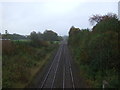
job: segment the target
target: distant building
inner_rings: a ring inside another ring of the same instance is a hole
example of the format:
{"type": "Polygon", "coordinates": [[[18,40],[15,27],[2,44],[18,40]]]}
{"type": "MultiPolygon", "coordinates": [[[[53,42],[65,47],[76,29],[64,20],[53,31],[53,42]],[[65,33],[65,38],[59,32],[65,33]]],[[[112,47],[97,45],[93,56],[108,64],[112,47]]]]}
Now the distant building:
{"type": "Polygon", "coordinates": [[[118,3],[118,18],[120,21],[120,0],[118,3]]]}

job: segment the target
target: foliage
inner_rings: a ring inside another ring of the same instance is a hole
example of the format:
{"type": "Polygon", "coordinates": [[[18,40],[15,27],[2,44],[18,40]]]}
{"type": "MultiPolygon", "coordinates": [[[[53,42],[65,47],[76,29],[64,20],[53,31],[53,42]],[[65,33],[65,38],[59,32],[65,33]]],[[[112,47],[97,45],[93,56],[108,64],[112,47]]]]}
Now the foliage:
{"type": "Polygon", "coordinates": [[[117,15],[113,13],[108,13],[107,15],[103,15],[103,16],[97,14],[92,16],[92,17],[89,18],[89,20],[92,26],[93,25],[96,23],[98,23],[102,21],[103,21],[114,18],[117,19],[117,15]]]}
{"type": "Polygon", "coordinates": [[[62,37],[57,35],[57,33],[56,33],[51,30],[46,30],[43,34],[39,32],[37,34],[35,31],[31,32],[30,36],[29,37],[31,41],[31,45],[35,47],[48,46],[49,44],[49,42],[59,41],[62,40],[62,37]]]}
{"type": "Polygon", "coordinates": [[[2,39],[6,39],[15,40],[24,40],[28,39],[26,36],[17,34],[2,34],[2,39]]]}
{"type": "Polygon", "coordinates": [[[2,73],[3,79],[1,80],[3,80],[2,84],[3,86],[1,87],[6,88],[22,88],[30,82],[31,82],[32,79],[35,75],[37,71],[38,70],[43,67],[43,66],[48,60],[49,59],[52,52],[57,46],[58,45],[53,43],[52,45],[50,42],[48,46],[37,47],[33,47],[31,44],[31,42],[27,41],[23,42],[25,41],[15,41],[7,40],[3,40],[2,44],[3,48],[2,53],[3,51],[2,56],[2,67],[3,71],[2,73]]]}
{"type": "Polygon", "coordinates": [[[87,29],[83,29],[81,30],[72,26],[70,29],[69,33],[69,37],[68,42],[71,49],[73,53],[74,58],[76,61],[80,66],[80,68],[84,73],[90,84],[94,87],[102,87],[102,80],[107,80],[110,85],[109,87],[119,87],[118,84],[119,84],[118,79],[118,77],[119,75],[115,73],[119,73],[119,67],[120,63],[119,58],[119,43],[117,42],[120,42],[119,36],[120,26],[120,21],[116,18],[114,14],[103,15],[105,16],[96,15],[89,19],[98,23],[93,27],[92,31],[91,31],[87,29]],[[111,72],[111,74],[109,73],[107,72],[111,72]],[[109,79],[110,78],[112,79],[109,79]]]}
{"type": "Polygon", "coordinates": [[[58,41],[59,39],[57,33],[56,33],[51,30],[48,30],[44,31],[43,35],[43,39],[46,41],[58,41]]]}

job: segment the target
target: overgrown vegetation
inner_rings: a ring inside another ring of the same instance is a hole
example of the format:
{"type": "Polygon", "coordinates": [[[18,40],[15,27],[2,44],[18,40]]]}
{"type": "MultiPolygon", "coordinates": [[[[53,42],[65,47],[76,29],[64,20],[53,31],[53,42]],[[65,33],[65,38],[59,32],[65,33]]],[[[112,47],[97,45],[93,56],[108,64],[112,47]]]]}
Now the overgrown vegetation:
{"type": "Polygon", "coordinates": [[[6,40],[4,39],[15,40],[28,40],[27,36],[23,35],[15,34],[17,33],[11,34],[9,34],[7,29],[6,31],[5,29],[5,34],[2,34],[2,39],[6,40]]]}
{"type": "Polygon", "coordinates": [[[57,48],[59,43],[53,43],[57,41],[49,41],[37,40],[40,38],[34,39],[30,38],[30,40],[13,40],[15,41],[9,40],[3,40],[2,43],[2,64],[3,70],[2,74],[3,78],[3,83],[2,81],[3,86],[1,87],[6,88],[24,88],[27,84],[31,82],[31,81],[35,75],[49,60],[51,56],[53,51],[57,48]]]}
{"type": "Polygon", "coordinates": [[[27,40],[40,41],[40,40],[47,41],[58,41],[62,40],[62,37],[61,36],[57,36],[59,35],[55,32],[51,30],[45,30],[43,33],[39,32],[32,31],[30,34],[31,35],[26,35],[14,34],[16,33],[12,34],[9,34],[7,29],[6,31],[5,29],[5,34],[2,34],[2,39],[4,40],[8,39],[6,40],[20,40],[24,41],[27,40]]]}
{"type": "Polygon", "coordinates": [[[111,88],[118,88],[120,83],[119,80],[119,75],[120,69],[119,71],[120,65],[119,54],[120,38],[119,40],[120,26],[120,22],[114,14],[110,14],[102,16],[98,15],[94,15],[94,16],[90,18],[90,22],[96,22],[96,24],[91,31],[88,29],[83,29],[75,28],[73,25],[70,29],[69,34],[69,40],[68,40],[70,48],[71,48],[74,58],[77,64],[79,64],[80,69],[81,71],[81,75],[85,77],[90,87],[99,88],[101,88],[103,84],[103,83],[107,82],[106,87],[111,88]]]}

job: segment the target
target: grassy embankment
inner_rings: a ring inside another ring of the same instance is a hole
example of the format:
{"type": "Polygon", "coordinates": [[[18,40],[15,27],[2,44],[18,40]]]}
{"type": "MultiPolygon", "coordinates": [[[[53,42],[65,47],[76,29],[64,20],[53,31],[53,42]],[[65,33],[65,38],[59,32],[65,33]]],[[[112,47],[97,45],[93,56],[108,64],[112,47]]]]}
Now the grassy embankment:
{"type": "Polygon", "coordinates": [[[7,41],[3,41],[2,54],[2,58],[3,74],[3,88],[24,88],[27,84],[31,82],[31,81],[39,70],[48,62],[51,56],[53,51],[58,47],[58,45],[57,43],[53,43],[47,42],[43,45],[39,47],[36,47],[32,46],[30,41],[9,41],[5,40],[7,41]]]}

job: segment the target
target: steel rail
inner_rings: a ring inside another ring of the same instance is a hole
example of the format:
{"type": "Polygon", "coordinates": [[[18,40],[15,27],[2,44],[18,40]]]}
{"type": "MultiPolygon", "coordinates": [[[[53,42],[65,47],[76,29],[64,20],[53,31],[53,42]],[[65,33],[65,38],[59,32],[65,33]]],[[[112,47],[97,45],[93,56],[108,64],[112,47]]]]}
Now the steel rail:
{"type": "Polygon", "coordinates": [[[50,67],[44,79],[40,88],[43,88],[48,77],[53,66],[55,61],[56,61],[56,59],[60,52],[62,48],[60,45],[60,48],[58,50],[57,54],[56,54],[52,63],[50,66],[50,67]]]}
{"type": "Polygon", "coordinates": [[[63,90],[64,90],[65,86],[65,67],[64,65],[63,72],[63,90]]]}
{"type": "MultiPolygon", "coordinates": [[[[71,66],[70,60],[69,58],[69,63],[70,73],[72,81],[72,86],[74,90],[75,90],[75,86],[74,81],[73,74],[71,66]]],[[[67,49],[68,51],[68,48],[67,49]]]]}
{"type": "MultiPolygon", "coordinates": [[[[65,86],[65,68],[66,62],[66,58],[64,58],[65,60],[64,59],[63,71],[63,90],[64,90],[65,86]]],[[[63,54],[65,51],[65,49],[63,49],[63,54]]]]}
{"type": "MultiPolygon", "coordinates": [[[[61,49],[58,60],[57,67],[55,70],[55,72],[52,83],[51,87],[52,89],[55,81],[56,75],[58,68],[59,64],[62,51],[61,49]]],[[[61,47],[63,48],[62,45],[61,47]]]]}

